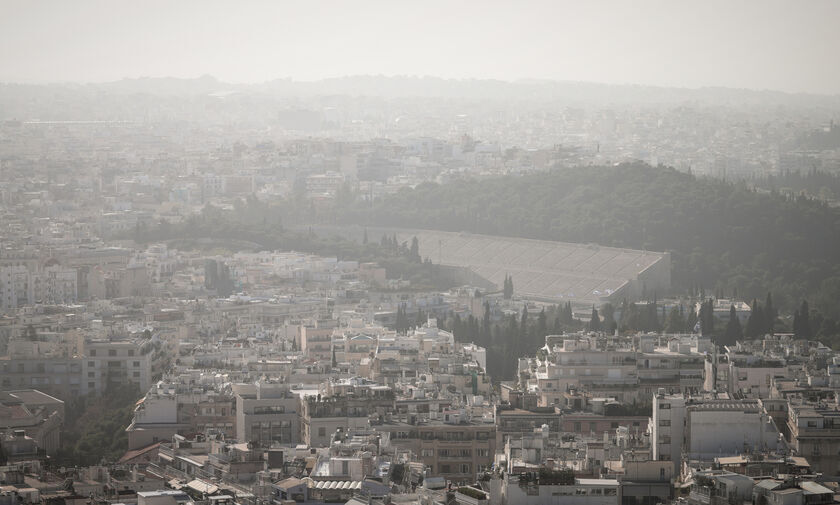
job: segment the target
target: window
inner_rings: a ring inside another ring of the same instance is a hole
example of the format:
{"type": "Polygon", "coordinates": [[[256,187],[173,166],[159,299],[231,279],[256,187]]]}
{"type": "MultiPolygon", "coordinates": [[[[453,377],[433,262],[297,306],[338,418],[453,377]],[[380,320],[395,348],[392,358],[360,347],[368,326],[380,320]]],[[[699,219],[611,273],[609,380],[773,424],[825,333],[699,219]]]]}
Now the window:
{"type": "Polygon", "coordinates": [[[134,361],[133,363],[133,367],[140,367],[140,362],[138,361],[134,361]]]}
{"type": "Polygon", "coordinates": [[[96,355],[96,349],[92,349],[89,351],[89,355],[92,357],[95,357],[96,355]]]}
{"type": "Polygon", "coordinates": [[[108,352],[108,356],[112,357],[117,355],[117,353],[116,349],[109,349],[108,352]]]}
{"type": "Polygon", "coordinates": [[[476,449],[476,455],[479,457],[488,457],[489,455],[489,450],[487,449],[476,449]]]}
{"type": "Polygon", "coordinates": [[[422,449],[421,452],[421,456],[424,457],[433,457],[434,455],[434,450],[432,449],[422,449]]]}
{"type": "Polygon", "coordinates": [[[662,410],[666,410],[670,409],[670,404],[664,403],[663,404],[659,404],[659,409],[662,410]]]}
{"type": "Polygon", "coordinates": [[[441,464],[440,467],[440,472],[438,473],[446,474],[450,473],[450,465],[448,464],[441,464]]]}
{"type": "Polygon", "coordinates": [[[449,450],[447,449],[439,449],[438,452],[438,457],[449,457],[450,455],[449,450]]]}
{"type": "Polygon", "coordinates": [[[670,420],[665,419],[661,419],[659,422],[659,426],[663,427],[667,427],[671,426],[670,420]]]}
{"type": "Polygon", "coordinates": [[[461,464],[460,467],[460,473],[465,474],[469,474],[471,471],[471,465],[469,464],[461,464]]]}
{"type": "Polygon", "coordinates": [[[93,361],[89,361],[88,363],[88,367],[91,368],[95,368],[95,362],[93,361]]]}
{"type": "Polygon", "coordinates": [[[578,432],[578,434],[581,430],[581,423],[579,422],[575,422],[574,425],[574,432],[578,432]]]}
{"type": "Polygon", "coordinates": [[[136,371],[132,373],[134,378],[139,378],[141,374],[139,374],[141,373],[136,371]]]}
{"type": "Polygon", "coordinates": [[[135,351],[133,349],[129,349],[131,350],[128,350],[128,356],[134,356],[135,351]]]}
{"type": "Polygon", "coordinates": [[[95,372],[91,372],[93,371],[89,372],[88,373],[88,377],[91,378],[95,378],[95,372]]]}
{"type": "Polygon", "coordinates": [[[88,388],[91,389],[95,389],[95,382],[88,382],[88,388]]]}
{"type": "Polygon", "coordinates": [[[323,437],[326,436],[326,428],[324,427],[319,427],[318,430],[318,435],[319,437],[323,437]]]}

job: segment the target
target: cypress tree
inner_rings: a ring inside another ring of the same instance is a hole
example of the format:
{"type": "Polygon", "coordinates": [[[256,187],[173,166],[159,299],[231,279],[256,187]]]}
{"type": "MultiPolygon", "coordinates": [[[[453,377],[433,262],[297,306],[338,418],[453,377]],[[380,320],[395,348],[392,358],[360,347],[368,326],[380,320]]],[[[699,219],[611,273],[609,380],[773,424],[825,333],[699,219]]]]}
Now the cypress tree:
{"type": "Polygon", "coordinates": [[[734,345],[737,341],[743,337],[742,329],[734,305],[731,305],[730,310],[730,316],[726,328],[723,341],[722,340],[723,345],[734,345]]]}
{"type": "Polygon", "coordinates": [[[745,337],[748,339],[752,339],[759,338],[764,332],[765,323],[766,323],[764,314],[758,302],[754,298],[752,305],[750,314],[743,332],[745,337]]]}
{"type": "Polygon", "coordinates": [[[419,242],[416,236],[413,236],[410,248],[409,255],[409,259],[413,262],[417,263],[421,263],[421,257],[419,253],[419,242]]]}
{"type": "Polygon", "coordinates": [[[665,322],[664,329],[665,333],[680,333],[684,331],[686,326],[686,322],[680,312],[679,308],[675,306],[671,310],[668,315],[665,322]]]}
{"type": "Polygon", "coordinates": [[[522,342],[526,342],[528,338],[528,315],[527,306],[524,306],[521,315],[521,321],[519,327],[519,337],[522,342]]]}
{"type": "Polygon", "coordinates": [[[701,306],[699,318],[701,322],[701,331],[702,335],[707,336],[714,334],[714,301],[710,298],[702,303],[701,306]]]}
{"type": "Polygon", "coordinates": [[[594,331],[601,331],[601,323],[599,315],[597,310],[593,304],[589,325],[589,330],[594,331]]]}
{"type": "Polygon", "coordinates": [[[614,333],[618,325],[617,324],[614,318],[614,314],[615,310],[613,306],[609,301],[601,306],[600,314],[603,316],[602,326],[602,330],[611,334],[614,333]]]}
{"type": "Polygon", "coordinates": [[[802,338],[811,338],[813,334],[810,324],[810,313],[808,304],[806,300],[803,300],[799,310],[799,329],[800,331],[797,337],[802,338]]]}
{"type": "Polygon", "coordinates": [[[547,323],[547,318],[545,308],[543,308],[538,315],[535,336],[535,344],[539,347],[544,340],[544,337],[548,334],[547,323]]]}
{"type": "Polygon", "coordinates": [[[769,291],[765,302],[764,313],[766,320],[766,329],[767,333],[772,334],[774,333],[775,325],[775,321],[777,316],[776,311],[773,305],[771,293],[769,291]]]}
{"type": "Polygon", "coordinates": [[[504,299],[508,300],[512,298],[513,293],[514,289],[513,284],[512,277],[506,274],[503,287],[503,295],[504,299]]]}
{"type": "Polygon", "coordinates": [[[482,340],[488,344],[490,340],[491,324],[491,310],[489,302],[485,300],[484,307],[484,313],[482,321],[482,340]]]}

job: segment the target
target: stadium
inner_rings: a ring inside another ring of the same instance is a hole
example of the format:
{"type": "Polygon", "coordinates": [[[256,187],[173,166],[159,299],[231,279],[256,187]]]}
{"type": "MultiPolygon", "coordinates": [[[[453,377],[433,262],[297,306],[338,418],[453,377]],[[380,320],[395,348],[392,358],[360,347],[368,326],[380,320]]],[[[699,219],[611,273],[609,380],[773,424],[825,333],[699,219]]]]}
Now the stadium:
{"type": "Polygon", "coordinates": [[[664,295],[670,288],[670,255],[666,253],[606,247],[590,244],[579,244],[527,239],[424,230],[396,230],[398,241],[411,243],[413,236],[418,238],[421,257],[442,265],[467,269],[476,280],[475,285],[483,285],[501,289],[506,275],[512,276],[516,295],[529,299],[555,303],[570,301],[575,304],[600,304],[608,301],[616,303],[625,298],[630,301],[659,294],[664,295]]]}

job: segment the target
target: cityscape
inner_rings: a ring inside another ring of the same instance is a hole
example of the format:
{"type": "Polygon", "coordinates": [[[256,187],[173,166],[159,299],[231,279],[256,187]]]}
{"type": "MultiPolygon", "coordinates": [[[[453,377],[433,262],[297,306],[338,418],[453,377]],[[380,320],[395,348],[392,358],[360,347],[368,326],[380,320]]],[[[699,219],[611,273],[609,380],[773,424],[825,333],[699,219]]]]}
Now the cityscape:
{"type": "Polygon", "coordinates": [[[0,10],[0,211],[0,505],[671,505],[826,505],[840,502],[840,76],[821,51],[839,49],[837,3],[747,2],[731,9],[724,3],[531,2],[417,6],[399,2],[192,2],[146,5],[82,0],[77,4],[1,0],[0,10]],[[707,50],[693,52],[695,31],[737,22],[742,31],[701,39],[707,50]],[[556,34],[548,17],[565,15],[581,25],[556,34]],[[716,52],[719,46],[751,62],[734,65],[716,52]],[[471,50],[479,44],[496,53],[491,65],[471,50]],[[673,40],[636,35],[661,29],[673,40]],[[687,32],[655,24],[666,16],[687,32]],[[558,51],[566,60],[545,61],[545,51],[558,51]],[[588,42],[569,48],[569,36],[588,42]]]}

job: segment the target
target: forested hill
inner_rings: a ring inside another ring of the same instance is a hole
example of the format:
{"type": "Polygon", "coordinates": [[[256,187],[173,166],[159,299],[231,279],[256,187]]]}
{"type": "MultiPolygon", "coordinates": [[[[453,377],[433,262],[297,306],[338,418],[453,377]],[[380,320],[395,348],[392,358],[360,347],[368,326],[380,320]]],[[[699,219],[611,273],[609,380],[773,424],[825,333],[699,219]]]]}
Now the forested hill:
{"type": "Polygon", "coordinates": [[[426,183],[412,190],[406,189],[374,205],[358,203],[341,205],[336,214],[337,221],[365,225],[423,228],[577,242],[672,252],[674,282],[678,288],[715,290],[730,297],[735,289],[741,299],[763,298],[769,290],[783,308],[791,308],[805,297],[824,314],[840,316],[840,211],[813,199],[750,190],[744,183],[734,184],[643,164],[624,164],[617,166],[564,169],[549,173],[452,182],[444,185],[426,183]]]}

